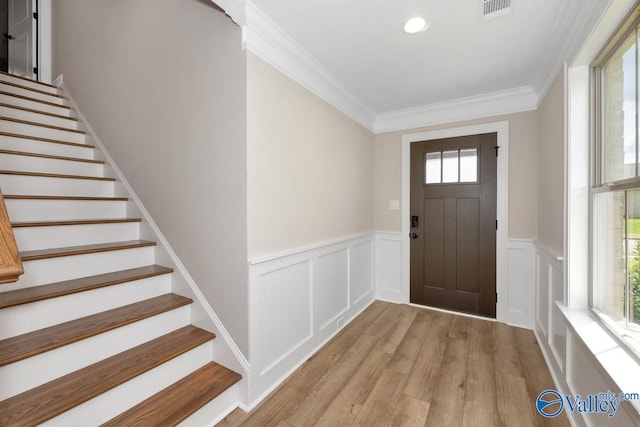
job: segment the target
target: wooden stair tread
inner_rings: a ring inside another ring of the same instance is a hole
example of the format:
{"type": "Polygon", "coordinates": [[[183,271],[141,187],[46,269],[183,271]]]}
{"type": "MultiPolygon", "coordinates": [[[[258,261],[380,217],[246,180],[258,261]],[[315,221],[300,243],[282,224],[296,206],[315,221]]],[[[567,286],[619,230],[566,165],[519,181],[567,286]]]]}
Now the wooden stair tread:
{"type": "Polygon", "coordinates": [[[38,93],[50,96],[59,98],[64,99],[64,96],[60,94],[56,94],[41,90],[22,85],[15,83],[9,82],[2,80],[0,80],[0,84],[4,84],[10,86],[15,87],[29,91],[38,93]]]}
{"type": "Polygon", "coordinates": [[[53,139],[34,136],[4,132],[0,132],[0,136],[6,136],[16,138],[45,142],[60,144],[83,148],[95,149],[95,146],[87,144],[77,143],[59,140],[53,139]]]}
{"type": "Polygon", "coordinates": [[[105,161],[99,160],[78,158],[74,157],[61,156],[45,154],[38,153],[32,152],[20,151],[0,149],[0,154],[5,154],[22,156],[43,158],[57,160],[71,161],[78,162],[100,164],[105,164],[105,161]]]}
{"type": "Polygon", "coordinates": [[[0,366],[4,366],[90,337],[190,304],[192,300],[188,298],[173,294],[167,294],[153,298],[59,324],[6,339],[0,341],[0,366]]]}
{"type": "Polygon", "coordinates": [[[0,70],[0,75],[3,75],[19,79],[33,83],[48,87],[57,89],[57,87],[51,84],[50,84],[33,79],[28,78],[23,76],[17,76],[7,72],[1,71],[0,70]]]}
{"type": "Polygon", "coordinates": [[[32,227],[62,226],[81,225],[106,224],[119,223],[124,223],[141,222],[141,218],[110,218],[106,219],[77,220],[59,221],[48,221],[16,222],[12,222],[11,226],[15,228],[32,227]]]}
{"type": "Polygon", "coordinates": [[[76,133],[81,134],[86,134],[86,131],[56,126],[35,122],[19,119],[12,118],[4,116],[0,116],[0,120],[8,121],[26,125],[42,127],[51,129],[59,131],[76,133]]]}
{"type": "Polygon", "coordinates": [[[139,425],[154,426],[175,426],[233,385],[241,379],[240,375],[214,362],[211,362],[118,416],[105,423],[100,427],[110,427],[139,425]]]}
{"type": "Polygon", "coordinates": [[[190,325],[79,370],[0,402],[0,425],[15,426],[37,425],[99,395],[184,353],[215,338],[214,334],[190,325]]]}
{"type": "Polygon", "coordinates": [[[0,309],[25,304],[62,296],[124,283],[172,273],[174,269],[157,265],[146,266],[113,272],[43,285],[8,291],[0,293],[0,309]]]}
{"type": "Polygon", "coordinates": [[[103,197],[81,196],[60,196],[38,195],[4,195],[5,200],[11,199],[12,200],[62,200],[85,201],[127,201],[130,200],[126,197],[103,197]]]}
{"type": "Polygon", "coordinates": [[[64,120],[68,120],[74,122],[80,121],[76,118],[47,112],[30,108],[15,105],[4,103],[0,103],[0,107],[4,107],[19,110],[28,112],[36,114],[44,115],[64,120]]]}
{"type": "Polygon", "coordinates": [[[130,241],[114,242],[90,245],[56,248],[27,251],[20,252],[20,257],[23,262],[44,259],[93,253],[136,248],[151,246],[155,246],[157,242],[141,240],[132,240],[130,241]]]}
{"type": "Polygon", "coordinates": [[[95,180],[102,181],[115,181],[115,178],[107,177],[97,177],[77,175],[56,174],[50,173],[41,173],[20,171],[4,170],[0,170],[0,174],[29,176],[44,177],[52,178],[73,179],[95,180]]]}

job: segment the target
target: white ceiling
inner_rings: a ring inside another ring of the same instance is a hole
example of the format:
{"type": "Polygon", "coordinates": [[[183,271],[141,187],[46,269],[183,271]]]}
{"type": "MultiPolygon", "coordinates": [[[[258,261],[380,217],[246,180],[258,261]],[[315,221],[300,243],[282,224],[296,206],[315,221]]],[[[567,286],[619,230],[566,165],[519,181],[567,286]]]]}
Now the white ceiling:
{"type": "Polygon", "coordinates": [[[354,94],[356,98],[376,113],[381,113],[526,86],[535,88],[548,70],[557,39],[557,23],[571,22],[575,17],[565,16],[571,9],[561,6],[568,0],[512,0],[512,14],[484,21],[480,16],[478,0],[252,0],[253,4],[272,20],[305,50],[313,56],[354,94]],[[401,29],[405,21],[416,14],[425,17],[431,24],[427,32],[407,36],[401,29]]]}

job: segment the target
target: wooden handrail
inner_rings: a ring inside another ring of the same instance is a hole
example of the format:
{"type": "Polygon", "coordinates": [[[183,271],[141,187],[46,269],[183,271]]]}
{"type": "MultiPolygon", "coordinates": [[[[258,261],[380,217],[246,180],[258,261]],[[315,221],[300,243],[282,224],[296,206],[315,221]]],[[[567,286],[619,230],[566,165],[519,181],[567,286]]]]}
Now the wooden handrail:
{"type": "Polygon", "coordinates": [[[12,228],[5,205],[4,198],[0,190],[0,284],[16,282],[24,272],[12,228]]]}

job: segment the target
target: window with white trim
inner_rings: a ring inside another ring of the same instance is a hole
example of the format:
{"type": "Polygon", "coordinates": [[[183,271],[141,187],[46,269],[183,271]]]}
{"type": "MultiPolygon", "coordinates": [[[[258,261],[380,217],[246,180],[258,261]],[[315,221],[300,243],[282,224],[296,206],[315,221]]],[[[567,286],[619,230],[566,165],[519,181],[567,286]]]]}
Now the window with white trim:
{"type": "Polygon", "coordinates": [[[615,35],[593,64],[593,105],[594,141],[591,196],[592,249],[591,294],[591,309],[613,335],[632,353],[640,358],[640,160],[639,156],[640,128],[640,54],[640,21],[637,17],[632,20],[628,20],[615,35]]]}

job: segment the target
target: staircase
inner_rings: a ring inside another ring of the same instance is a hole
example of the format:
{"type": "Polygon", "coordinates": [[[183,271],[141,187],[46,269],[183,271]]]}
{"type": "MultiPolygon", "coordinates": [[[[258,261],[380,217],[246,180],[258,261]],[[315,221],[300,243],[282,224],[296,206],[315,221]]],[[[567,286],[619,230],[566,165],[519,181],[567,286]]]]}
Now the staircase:
{"type": "Polygon", "coordinates": [[[155,264],[157,253],[155,241],[141,239],[142,220],[126,213],[135,211],[127,197],[116,197],[117,179],[107,175],[110,170],[73,109],[61,90],[56,87],[0,73],[0,185],[25,273],[15,283],[0,285],[0,426],[58,425],[63,426],[142,426],[205,425],[217,417],[215,399],[237,387],[240,375],[214,362],[216,335],[192,324],[192,298],[172,293],[176,289],[173,268],[155,264]]]}

